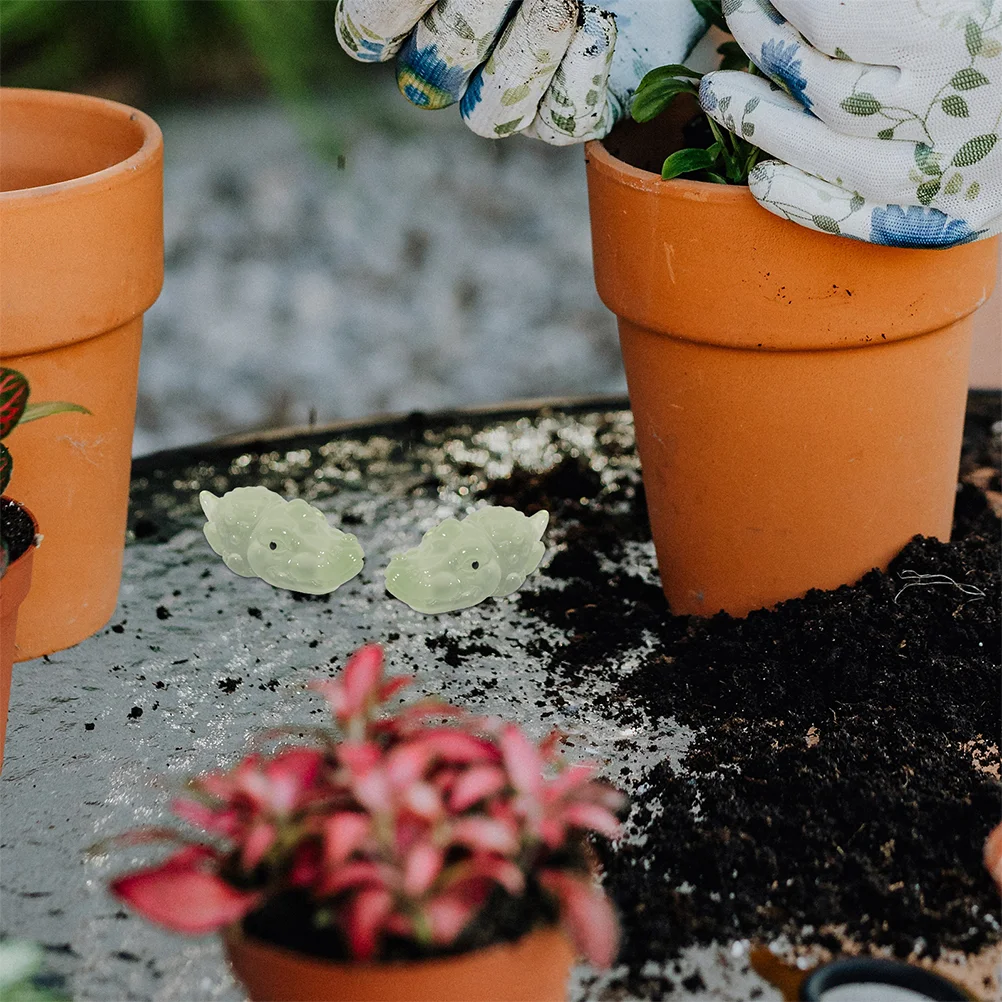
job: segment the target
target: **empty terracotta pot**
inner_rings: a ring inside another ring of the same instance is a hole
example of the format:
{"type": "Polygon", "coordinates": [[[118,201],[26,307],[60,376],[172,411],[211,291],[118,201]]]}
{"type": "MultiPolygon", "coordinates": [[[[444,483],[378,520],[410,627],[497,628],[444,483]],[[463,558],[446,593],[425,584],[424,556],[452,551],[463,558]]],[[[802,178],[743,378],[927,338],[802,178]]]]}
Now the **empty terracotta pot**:
{"type": "Polygon", "coordinates": [[[966,400],[972,314],[990,295],[996,279],[997,239],[941,250],[917,250],[875,246],[808,230],[766,212],[744,188],[662,178],[612,156],[616,135],[586,148],[595,274],[600,297],[618,317],[620,338],[661,581],[673,613],[711,615],[721,610],[738,615],[819,589],[854,582],[873,567],[884,568],[915,533],[949,539],[966,400]]]}
{"type": "Polygon", "coordinates": [[[3,765],[6,728],[12,683],[12,668],[14,660],[16,631],[20,609],[31,587],[38,526],[31,512],[21,505],[4,496],[0,521],[9,533],[10,529],[7,522],[20,522],[18,535],[26,536],[31,540],[22,552],[11,554],[12,560],[0,580],[0,771],[3,765]]]}
{"type": "Polygon", "coordinates": [[[566,996],[569,974],[574,958],[571,944],[559,927],[536,930],[515,943],[505,943],[464,955],[413,963],[369,964],[340,964],[283,949],[245,936],[237,927],[230,927],[224,935],[225,948],[232,968],[254,1002],[563,1002],[566,996]]]}
{"type": "Polygon", "coordinates": [[[118,103],[80,95],[0,87],[0,361],[26,374],[35,400],[66,400],[86,407],[91,413],[64,414],[16,428],[7,443],[15,459],[11,491],[34,511],[44,529],[45,541],[36,558],[34,584],[19,617],[15,660],[36,657],[76,643],[106,624],[116,605],[123,555],[143,313],[158,296],[163,276],[162,197],[162,140],[159,128],[147,115],[118,103]]]}

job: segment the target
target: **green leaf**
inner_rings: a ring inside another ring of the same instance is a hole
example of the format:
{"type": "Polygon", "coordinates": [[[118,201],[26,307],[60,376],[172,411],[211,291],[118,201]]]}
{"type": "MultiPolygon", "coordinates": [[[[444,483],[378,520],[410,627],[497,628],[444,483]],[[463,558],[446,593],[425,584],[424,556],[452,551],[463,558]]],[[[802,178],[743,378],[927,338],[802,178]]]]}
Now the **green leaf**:
{"type": "Polygon", "coordinates": [[[943,188],[944,194],[951,195],[957,194],[961,190],[962,184],[962,176],[959,172],[955,172],[947,181],[943,188]]]}
{"type": "Polygon", "coordinates": [[[864,197],[857,193],[855,193],[850,202],[850,212],[855,212],[862,208],[865,203],[864,197]]]}
{"type": "Polygon", "coordinates": [[[843,110],[850,114],[860,116],[869,116],[877,113],[882,109],[879,101],[873,94],[866,92],[854,92],[842,100],[840,104],[843,110]]]}
{"type": "Polygon", "coordinates": [[[966,200],[973,200],[977,198],[980,192],[980,186],[979,182],[975,181],[970,184],[964,196],[966,200]]]}
{"type": "Polygon", "coordinates": [[[950,163],[959,167],[968,166],[979,161],[989,154],[998,140],[998,134],[984,134],[973,138],[965,143],[959,148],[950,163]]]}
{"type": "Polygon", "coordinates": [[[929,205],[932,200],[940,190],[941,184],[941,178],[937,177],[926,181],[919,185],[916,192],[917,198],[922,205],[929,205]]]}
{"type": "Polygon", "coordinates": [[[914,154],[914,158],[917,165],[924,174],[938,176],[942,171],[939,161],[939,154],[931,147],[924,143],[919,143],[915,145],[914,154]]]}
{"type": "Polygon", "coordinates": [[[969,19],[966,25],[965,32],[965,42],[969,52],[972,57],[977,57],[981,51],[983,42],[982,31],[978,24],[974,21],[969,19]]]}
{"type": "Polygon", "coordinates": [[[958,90],[966,91],[990,84],[990,80],[981,72],[971,67],[960,69],[951,79],[949,84],[958,90]]]}
{"type": "Polygon", "coordinates": [[[640,87],[634,96],[631,107],[631,115],[635,121],[646,122],[656,117],[664,111],[676,96],[682,93],[697,94],[697,89],[690,81],[673,78],[666,78],[646,85],[642,82],[640,87]]]}
{"type": "Polygon", "coordinates": [[[831,217],[826,215],[814,214],[812,217],[812,221],[817,228],[825,232],[837,235],[841,232],[837,221],[831,217]]]}
{"type": "Polygon", "coordinates": [[[644,87],[649,86],[658,81],[671,78],[686,77],[693,79],[701,79],[703,74],[681,64],[666,64],[655,68],[646,73],[638,86],[638,91],[644,87]]]}
{"type": "Polygon", "coordinates": [[[453,21],[452,30],[457,36],[468,41],[476,41],[476,36],[474,30],[466,19],[459,14],[456,14],[453,21]]]}
{"type": "Polygon", "coordinates": [[[891,140],[894,136],[894,127],[890,127],[879,130],[876,135],[878,139],[885,140],[891,140]]]}
{"type": "Polygon", "coordinates": [[[836,59],[844,61],[852,61],[852,59],[844,50],[839,47],[835,48],[834,56],[836,59]]]}
{"type": "Polygon", "coordinates": [[[964,118],[969,117],[969,108],[967,103],[961,96],[953,94],[948,96],[942,100],[941,104],[944,112],[953,117],[964,118]]]}
{"type": "Polygon", "coordinates": [[[706,169],[712,167],[716,162],[721,150],[720,144],[715,143],[707,149],[687,148],[671,154],[664,162],[662,172],[662,178],[668,180],[678,177],[683,174],[706,169]]]}
{"type": "Polygon", "coordinates": [[[524,123],[524,117],[521,116],[513,120],[495,125],[493,131],[496,136],[503,137],[511,134],[519,129],[524,123]]]}
{"type": "Polygon", "coordinates": [[[29,403],[25,409],[20,421],[21,424],[61,413],[73,412],[87,414],[92,414],[87,408],[77,404],[67,402],[54,401],[39,403],[29,403]]]}
{"type": "Polygon", "coordinates": [[[721,184],[729,184],[728,180],[717,173],[707,170],[705,174],[708,180],[714,183],[721,184]]]}
{"type": "Polygon", "coordinates": [[[713,25],[725,31],[729,31],[722,12],[720,0],[692,0],[693,5],[699,14],[713,25]]]}
{"type": "Polygon", "coordinates": [[[727,95],[718,102],[718,107],[721,112],[725,112],[728,108],[731,102],[731,95],[727,95]]]}
{"type": "Polygon", "coordinates": [[[749,100],[746,104],[744,110],[744,114],[749,114],[756,109],[760,102],[760,100],[757,96],[749,100]]]}
{"type": "Polygon", "coordinates": [[[527,82],[523,82],[513,87],[506,89],[501,96],[501,103],[503,106],[510,107],[518,103],[526,98],[530,91],[530,84],[527,82]]]}

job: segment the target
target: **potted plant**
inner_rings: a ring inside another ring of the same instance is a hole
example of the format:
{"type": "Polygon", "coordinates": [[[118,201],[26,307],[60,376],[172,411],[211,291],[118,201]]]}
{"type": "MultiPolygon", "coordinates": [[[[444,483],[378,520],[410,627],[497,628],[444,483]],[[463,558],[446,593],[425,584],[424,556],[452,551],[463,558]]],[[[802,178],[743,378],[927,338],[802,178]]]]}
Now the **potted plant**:
{"type": "MultiPolygon", "coordinates": [[[[633,112],[650,124],[626,123],[586,149],[595,275],[600,297],[616,314],[660,575],[673,613],[711,615],[721,610],[737,615],[821,588],[854,582],[873,567],[884,567],[914,534],[949,539],[965,409],[972,314],[989,295],[995,281],[997,246],[991,239],[933,251],[862,243],[838,236],[834,219],[815,223],[830,232],[808,230],[759,207],[744,182],[758,156],[747,108],[728,109],[744,139],[716,127],[694,101],[700,74],[676,65],[652,72],[638,90],[633,112]]],[[[731,69],[746,58],[732,41],[721,51],[731,69]]],[[[712,13],[715,4],[700,0],[698,6],[712,13]]]]}
{"type": "Polygon", "coordinates": [[[39,539],[37,523],[32,513],[24,506],[5,494],[13,473],[13,459],[4,441],[17,425],[58,413],[86,412],[80,405],[64,402],[29,403],[30,387],[27,379],[21,372],[0,366],[0,770],[3,764],[3,753],[12,677],[12,667],[16,652],[16,633],[19,611],[29,591],[32,578],[35,548],[39,539]]]}
{"type": "Polygon", "coordinates": [[[98,98],[39,90],[0,87],[0,361],[5,366],[30,372],[35,391],[47,398],[72,399],[87,408],[90,415],[68,415],[57,436],[28,427],[21,433],[16,492],[45,528],[46,545],[36,556],[33,588],[20,611],[17,658],[23,660],[66,647],[90,635],[108,620],[116,604],[123,557],[143,311],[157,298],[162,282],[162,139],[156,123],[137,110],[98,98]]]}
{"type": "Polygon", "coordinates": [[[518,727],[429,700],[383,712],[388,700],[412,680],[406,676],[383,678],[383,649],[370,644],[355,653],[336,679],[313,684],[331,707],[338,730],[316,729],[306,745],[247,755],[234,769],[195,777],[172,811],[212,839],[208,844],[167,828],[140,829],[111,842],[130,844],[166,839],[182,846],[161,864],[119,877],[110,884],[114,894],[150,920],[191,935],[221,930],[231,964],[254,1000],[563,1000],[575,949],[599,967],[612,963],[618,930],[612,908],[591,872],[588,832],[616,837],[622,796],[595,779],[591,764],[561,765],[556,756],[556,733],[535,745],[518,727]]]}

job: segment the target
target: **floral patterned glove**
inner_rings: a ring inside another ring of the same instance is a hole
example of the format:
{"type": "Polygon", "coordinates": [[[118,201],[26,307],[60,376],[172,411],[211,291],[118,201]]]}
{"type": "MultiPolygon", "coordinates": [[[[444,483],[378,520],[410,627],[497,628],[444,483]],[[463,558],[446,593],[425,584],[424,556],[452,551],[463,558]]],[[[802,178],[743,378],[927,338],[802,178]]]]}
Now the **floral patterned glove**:
{"type": "Polygon", "coordinates": [[[360,61],[386,61],[397,56],[397,85],[410,102],[425,108],[443,108],[459,101],[462,118],[475,133],[493,139],[518,133],[533,136],[554,145],[566,145],[604,136],[624,113],[641,78],[654,66],[682,61],[706,28],[690,0],[607,0],[602,7],[573,0],[365,0],[338,0],[336,11],[337,36],[344,50],[360,61]]]}
{"type": "Polygon", "coordinates": [[[1002,143],[998,142],[1002,115],[1002,0],[723,0],[727,24],[743,50],[771,81],[735,70],[709,73],[701,83],[700,100],[705,111],[723,126],[746,137],[780,160],[762,161],[748,180],[754,197],[768,210],[809,227],[874,243],[908,247],[951,246],[1002,232],[1002,143]]]}

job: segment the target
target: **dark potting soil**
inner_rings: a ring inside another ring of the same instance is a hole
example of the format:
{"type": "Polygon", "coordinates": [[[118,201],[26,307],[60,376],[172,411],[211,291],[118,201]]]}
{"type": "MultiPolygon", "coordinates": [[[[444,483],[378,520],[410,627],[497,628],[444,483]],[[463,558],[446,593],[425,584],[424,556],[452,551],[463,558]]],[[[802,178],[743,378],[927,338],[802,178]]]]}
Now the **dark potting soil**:
{"type": "Polygon", "coordinates": [[[25,553],[34,540],[35,534],[35,528],[32,519],[22,507],[10,498],[1,498],[0,503],[0,535],[7,550],[9,563],[12,563],[25,553]]]}
{"type": "MultiPolygon", "coordinates": [[[[795,942],[839,947],[832,928],[863,945],[884,944],[901,956],[953,948],[974,952],[999,941],[1000,902],[979,858],[985,834],[999,818],[1000,646],[1000,523],[991,506],[999,492],[999,396],[985,394],[969,402],[952,543],[913,539],[885,573],[872,572],[855,586],[817,593],[738,620],[722,615],[706,621],[671,615],[656,581],[623,565],[633,544],[650,542],[643,489],[632,474],[609,478],[570,458],[543,474],[522,469],[475,489],[469,500],[514,505],[528,514],[545,507],[552,515],[547,541],[558,551],[516,599],[528,623],[552,624],[565,632],[566,641],[536,637],[531,643],[548,668],[546,704],[574,703],[598,678],[616,689],[607,701],[627,728],[673,719],[696,735],[678,767],[652,753],[629,785],[644,791],[634,804],[629,826],[647,841],[598,848],[608,888],[623,918],[624,996],[657,997],[672,985],[642,973],[649,959],[671,958],[688,945],[787,935],[795,942]]],[[[299,948],[309,941],[306,907],[291,900],[248,920],[248,932],[299,948]]],[[[493,652],[492,638],[484,629],[461,636],[446,628],[426,641],[430,656],[472,669],[493,652]]],[[[478,944],[517,936],[539,918],[530,911],[492,919],[470,932],[478,944]]],[[[434,496],[441,484],[431,475],[414,488],[434,496]]],[[[168,517],[159,515],[150,534],[173,531],[168,517]]],[[[330,936],[324,933],[316,952],[331,956],[330,936]]],[[[263,475],[253,466],[239,473],[251,482],[263,475]]],[[[159,487],[151,473],[145,509],[159,487]]],[[[390,955],[405,958],[409,948],[393,943],[390,955]]],[[[602,452],[624,447],[602,439],[602,452]]]]}
{"type": "MultiPolygon", "coordinates": [[[[603,558],[621,558],[626,540],[649,538],[642,493],[613,506],[600,503],[602,486],[597,474],[569,459],[544,475],[521,472],[486,487],[480,497],[531,511],[545,506],[553,516],[549,541],[562,545],[544,574],[561,585],[522,591],[518,601],[524,614],[569,631],[567,643],[537,642],[550,671],[547,699],[558,703],[599,676],[615,683],[625,725],[643,724],[637,705],[652,719],[672,718],[697,733],[678,770],[666,760],[650,764],[630,822],[647,837],[643,844],[600,848],[607,884],[623,918],[627,989],[640,995],[652,989],[640,970],[650,958],[673,957],[683,946],[786,934],[795,942],[839,947],[833,928],[859,943],[886,946],[902,957],[954,948],[971,953],[999,940],[1000,899],[980,861],[984,837],[1000,817],[999,757],[1000,711],[1000,525],[982,490],[968,483],[959,490],[953,543],[915,537],[883,574],[874,570],[853,586],[820,592],[738,620],[722,614],[708,620],[671,616],[659,587],[629,572],[603,570],[603,558]],[[622,655],[648,649],[637,670],[623,674],[622,655]]],[[[971,409],[965,431],[964,470],[998,465],[997,399],[971,409]]]]}

